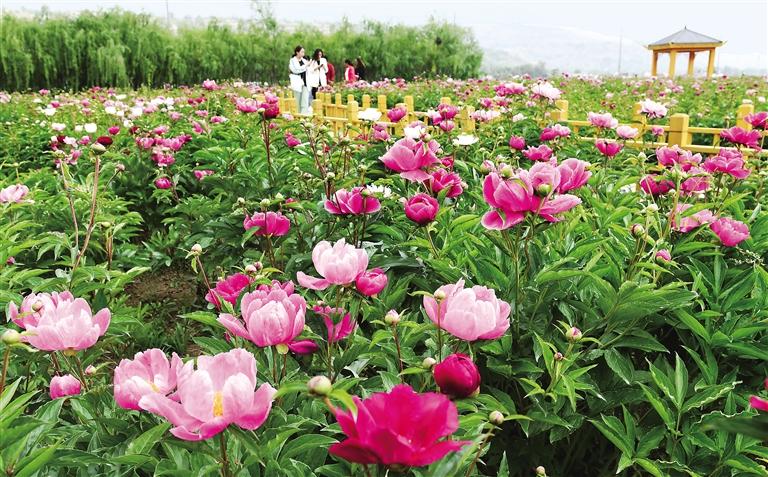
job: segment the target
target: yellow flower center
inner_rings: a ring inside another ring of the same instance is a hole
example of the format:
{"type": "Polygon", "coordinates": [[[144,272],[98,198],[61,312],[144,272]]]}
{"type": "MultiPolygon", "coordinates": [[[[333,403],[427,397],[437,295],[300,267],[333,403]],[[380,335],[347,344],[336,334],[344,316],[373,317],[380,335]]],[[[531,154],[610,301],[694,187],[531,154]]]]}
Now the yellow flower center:
{"type": "Polygon", "coordinates": [[[223,415],[223,396],[222,392],[215,392],[213,400],[213,411],[214,417],[219,417],[223,415]]]}
{"type": "Polygon", "coordinates": [[[149,384],[151,388],[154,392],[159,392],[159,388],[158,387],[154,382],[150,381],[149,380],[149,384]]]}

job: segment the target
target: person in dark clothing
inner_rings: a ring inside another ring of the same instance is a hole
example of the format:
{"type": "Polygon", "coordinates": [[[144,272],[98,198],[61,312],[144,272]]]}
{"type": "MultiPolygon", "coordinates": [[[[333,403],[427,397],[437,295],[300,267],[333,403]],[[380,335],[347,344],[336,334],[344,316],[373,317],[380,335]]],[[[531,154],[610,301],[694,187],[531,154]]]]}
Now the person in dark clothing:
{"type": "Polygon", "coordinates": [[[365,80],[367,79],[366,72],[366,66],[361,57],[358,56],[356,59],[355,70],[355,72],[359,80],[365,80]]]}

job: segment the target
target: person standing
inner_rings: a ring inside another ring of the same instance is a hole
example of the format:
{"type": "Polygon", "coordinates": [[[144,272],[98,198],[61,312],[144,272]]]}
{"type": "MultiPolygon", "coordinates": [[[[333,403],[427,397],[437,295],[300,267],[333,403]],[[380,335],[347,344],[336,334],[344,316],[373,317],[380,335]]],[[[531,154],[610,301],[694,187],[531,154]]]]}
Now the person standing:
{"type": "Polygon", "coordinates": [[[307,86],[307,70],[308,62],[304,57],[305,53],[304,49],[300,44],[294,48],[294,53],[289,62],[290,76],[289,74],[290,88],[293,90],[299,114],[309,114],[309,90],[307,86]]]}
{"type": "Polygon", "coordinates": [[[348,84],[357,81],[357,76],[352,61],[348,59],[344,60],[346,66],[345,71],[345,80],[348,84]]]}
{"type": "Polygon", "coordinates": [[[361,57],[359,55],[356,59],[355,70],[358,80],[365,80],[367,79],[366,72],[366,66],[361,57]]]}
{"type": "Polygon", "coordinates": [[[307,85],[310,89],[310,101],[315,99],[316,91],[321,87],[327,85],[327,79],[326,75],[328,71],[328,64],[323,52],[322,49],[316,49],[313,54],[312,58],[307,67],[307,85]]]}
{"type": "Polygon", "coordinates": [[[334,65],[329,61],[327,61],[328,70],[326,74],[326,80],[327,84],[333,84],[335,80],[335,74],[336,74],[334,65]]]}

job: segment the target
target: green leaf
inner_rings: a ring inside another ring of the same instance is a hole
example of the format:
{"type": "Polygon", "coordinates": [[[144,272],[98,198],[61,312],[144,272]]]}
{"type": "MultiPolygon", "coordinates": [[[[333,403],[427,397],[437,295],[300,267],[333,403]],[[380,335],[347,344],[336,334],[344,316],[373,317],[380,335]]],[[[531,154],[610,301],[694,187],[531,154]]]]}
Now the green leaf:
{"type": "Polygon", "coordinates": [[[622,354],[614,348],[605,351],[604,358],[609,367],[627,384],[631,384],[633,382],[634,368],[629,358],[622,354]]]}
{"type": "Polygon", "coordinates": [[[643,458],[638,458],[634,461],[639,465],[645,470],[655,477],[665,477],[663,472],[653,461],[643,458]]]}
{"type": "Polygon", "coordinates": [[[38,471],[53,458],[59,445],[58,443],[44,448],[38,449],[20,463],[20,468],[14,475],[14,477],[30,477],[38,471]]]}
{"type": "Polygon", "coordinates": [[[679,411],[682,407],[688,390],[688,377],[689,377],[687,369],[684,363],[678,354],[675,355],[676,360],[675,369],[675,396],[674,402],[679,411]]]}
{"type": "Polygon", "coordinates": [[[640,384],[646,398],[662,419],[668,429],[673,430],[675,429],[674,423],[669,410],[666,406],[652,390],[643,384],[640,384]]]}
{"type": "Polygon", "coordinates": [[[311,450],[327,447],[334,443],[338,442],[337,439],[319,434],[304,434],[286,443],[280,455],[279,461],[282,462],[293,457],[302,456],[311,450]]]}
{"type": "Polygon", "coordinates": [[[169,422],[163,422],[146,431],[128,444],[126,454],[147,454],[162,437],[164,433],[170,429],[171,425],[169,422]]]}
{"type": "MultiPolygon", "coordinates": [[[[596,420],[589,420],[612,444],[624,454],[631,457],[633,453],[633,446],[629,441],[622,428],[623,427],[619,422],[617,427],[615,422],[611,420],[607,420],[606,416],[602,416],[603,422],[596,420]]],[[[618,421],[615,417],[612,418],[618,421]]]]}

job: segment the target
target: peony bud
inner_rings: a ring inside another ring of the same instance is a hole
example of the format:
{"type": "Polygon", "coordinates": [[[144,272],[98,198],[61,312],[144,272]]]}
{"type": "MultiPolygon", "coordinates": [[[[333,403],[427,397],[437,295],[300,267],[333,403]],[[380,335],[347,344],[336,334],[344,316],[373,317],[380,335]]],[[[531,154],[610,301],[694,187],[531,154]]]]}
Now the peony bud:
{"type": "Polygon", "coordinates": [[[444,300],[446,297],[446,293],[442,290],[437,290],[434,294],[433,296],[435,300],[440,301],[444,300]]]}
{"type": "Polygon", "coordinates": [[[564,355],[560,352],[556,352],[554,356],[554,360],[557,361],[561,361],[564,359],[564,355]]]}
{"type": "Polygon", "coordinates": [[[536,189],[536,193],[541,197],[547,197],[552,191],[552,185],[547,183],[541,183],[536,189]]]}
{"type": "Polygon", "coordinates": [[[92,145],[91,144],[91,149],[95,154],[100,155],[104,154],[107,150],[105,146],[100,143],[97,142],[92,145]]]}
{"type": "Polygon", "coordinates": [[[576,327],[571,327],[565,334],[566,339],[570,342],[577,342],[581,340],[583,336],[583,335],[580,329],[576,327]]]}
{"type": "Polygon", "coordinates": [[[538,466],[535,470],[537,476],[542,477],[546,477],[546,469],[542,466],[538,466]]]}
{"type": "Polygon", "coordinates": [[[245,205],[246,201],[243,197],[238,197],[237,200],[237,204],[240,205],[240,206],[245,205]]]}
{"type": "Polygon", "coordinates": [[[422,367],[425,369],[432,369],[437,363],[435,359],[431,357],[426,357],[422,362],[422,367]]]}
{"type": "Polygon", "coordinates": [[[269,199],[265,198],[260,201],[260,206],[264,207],[268,207],[271,203],[271,202],[269,199]]]}
{"type": "Polygon", "coordinates": [[[6,345],[12,345],[17,344],[21,342],[21,334],[17,331],[12,329],[8,329],[1,335],[0,340],[6,345]]]}
{"type": "Polygon", "coordinates": [[[504,417],[502,413],[498,411],[492,411],[489,416],[489,422],[497,426],[500,426],[504,421],[504,417]]]}
{"type": "Polygon", "coordinates": [[[385,323],[391,326],[397,325],[400,321],[400,315],[394,310],[389,310],[386,314],[384,319],[385,323]]]}
{"type": "Polygon", "coordinates": [[[307,386],[311,394],[319,396],[327,396],[332,391],[333,387],[331,381],[327,377],[323,376],[316,376],[307,381],[307,386]]]}
{"type": "Polygon", "coordinates": [[[643,225],[639,224],[635,223],[637,224],[633,224],[630,228],[630,231],[633,236],[638,238],[643,236],[645,233],[645,229],[643,225]]]}
{"type": "Polygon", "coordinates": [[[202,247],[198,242],[191,247],[190,251],[194,254],[198,255],[202,253],[203,248],[202,247]]]}
{"type": "Polygon", "coordinates": [[[663,263],[661,264],[668,262],[672,260],[671,253],[666,249],[659,249],[655,255],[655,260],[659,263],[663,263]]]}
{"type": "Polygon", "coordinates": [[[97,368],[92,365],[89,365],[84,371],[86,375],[91,376],[97,373],[97,368]]]}
{"type": "Polygon", "coordinates": [[[452,354],[447,357],[440,363],[435,366],[433,370],[435,381],[441,392],[447,395],[458,398],[465,398],[470,396],[479,389],[480,381],[480,374],[478,369],[474,362],[467,356],[462,354],[452,354]]]}
{"type": "Polygon", "coordinates": [[[275,200],[279,201],[283,201],[285,197],[284,196],[284,195],[278,192],[279,193],[275,194],[275,200]]]}
{"type": "Polygon", "coordinates": [[[374,296],[381,292],[387,285],[388,281],[387,275],[379,268],[373,268],[375,269],[368,270],[362,273],[357,277],[355,282],[357,291],[366,296],[374,296]]]}

